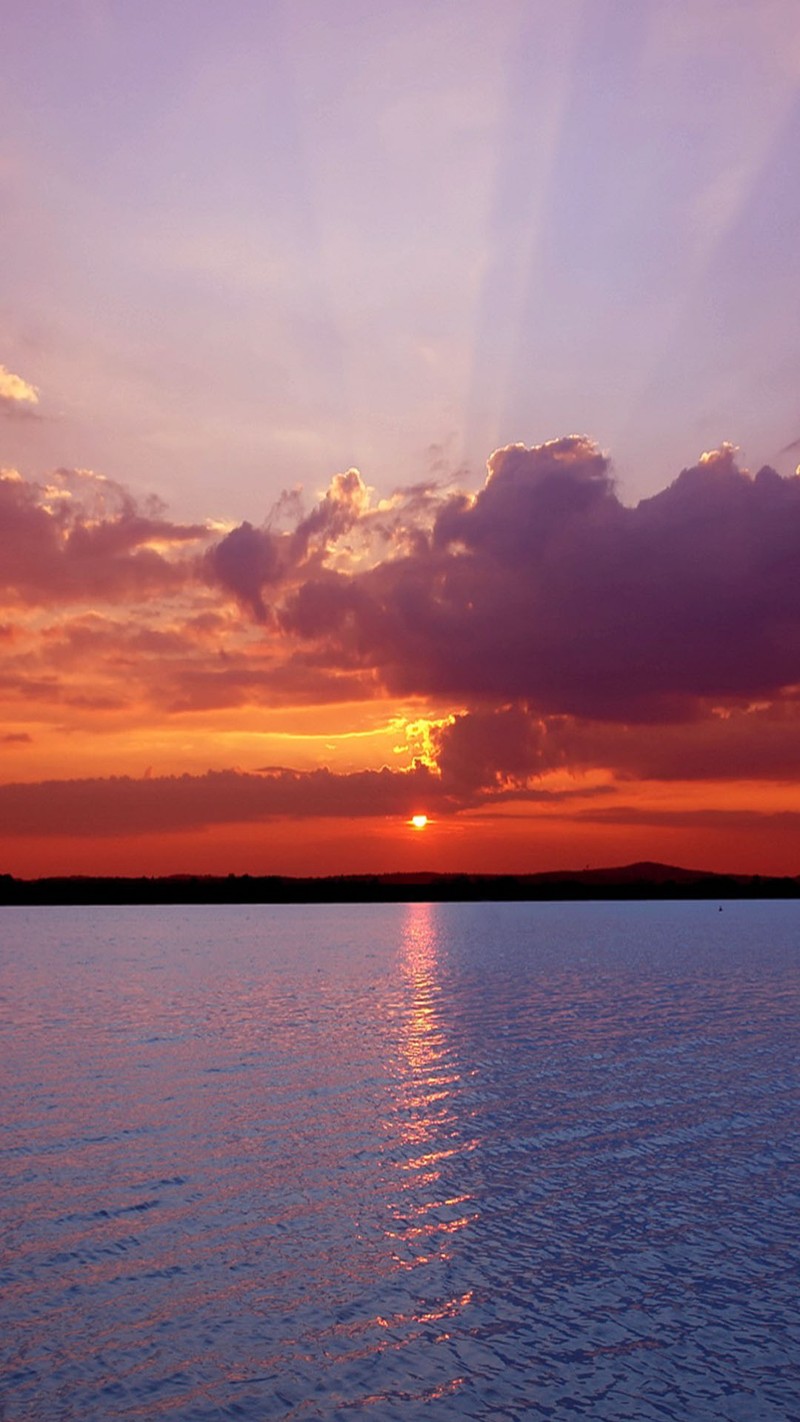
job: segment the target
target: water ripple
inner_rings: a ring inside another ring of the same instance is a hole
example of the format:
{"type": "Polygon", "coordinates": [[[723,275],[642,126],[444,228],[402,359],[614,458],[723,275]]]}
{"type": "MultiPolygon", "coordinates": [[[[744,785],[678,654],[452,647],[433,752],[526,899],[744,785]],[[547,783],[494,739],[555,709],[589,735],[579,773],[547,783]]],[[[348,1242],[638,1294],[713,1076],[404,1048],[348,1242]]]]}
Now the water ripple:
{"type": "Polygon", "coordinates": [[[722,926],[708,905],[423,905],[328,909],[6,910],[2,922],[0,1055],[5,1081],[0,1129],[2,1406],[6,1422],[109,1422],[113,1419],[344,1419],[348,1422],[586,1417],[611,1422],[796,1422],[800,1362],[797,1034],[800,999],[798,915],[795,904],[733,904],[722,926]]]}

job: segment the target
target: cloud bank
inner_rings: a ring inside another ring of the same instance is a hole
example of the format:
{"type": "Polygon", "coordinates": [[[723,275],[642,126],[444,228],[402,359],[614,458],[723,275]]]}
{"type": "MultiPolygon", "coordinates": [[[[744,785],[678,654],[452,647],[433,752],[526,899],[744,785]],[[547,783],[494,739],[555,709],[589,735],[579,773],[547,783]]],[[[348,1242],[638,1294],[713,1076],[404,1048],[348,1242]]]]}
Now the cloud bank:
{"type": "Polygon", "coordinates": [[[524,700],[544,712],[595,718],[655,721],[691,718],[696,700],[766,698],[800,682],[800,481],[764,468],[753,478],[738,468],[733,451],[726,447],[684,471],[668,489],[630,509],[619,502],[605,457],[587,440],[572,437],[534,449],[512,446],[491,456],[486,486],[474,497],[456,493],[441,507],[429,536],[408,556],[385,560],[364,574],[320,573],[311,575],[287,599],[280,618],[284,630],[375,667],[389,692],[495,701],[524,700]]]}
{"type": "MultiPolygon", "coordinates": [[[[417,764],[406,770],[381,769],[338,774],[326,768],[303,772],[280,767],[257,773],[228,770],[196,775],[133,777],[101,777],[0,785],[0,823],[12,825],[17,836],[99,837],[179,832],[229,824],[258,823],[285,818],[406,819],[420,811],[448,814],[484,803],[484,794],[464,794],[464,788],[434,773],[427,765],[417,764]]],[[[571,798],[570,792],[529,791],[539,803],[558,804],[571,798]]]]}
{"type": "Polygon", "coordinates": [[[492,454],[485,483],[477,493],[424,481],[377,500],[356,469],[336,475],[308,512],[297,490],[284,496],[266,518],[232,527],[174,522],[157,500],[141,501],[114,481],[88,471],[60,469],[39,483],[7,470],[0,478],[0,632],[5,650],[0,693],[11,713],[1,743],[5,756],[32,742],[25,718],[32,707],[69,725],[157,725],[211,711],[372,701],[411,704],[434,716],[427,760],[350,775],[281,769],[268,776],[235,771],[141,781],[116,776],[2,788],[2,813],[20,834],[39,832],[47,818],[81,828],[85,804],[105,833],[276,816],[408,815],[421,804],[441,814],[553,793],[540,785],[548,776],[607,774],[618,786],[637,781],[791,780],[800,773],[800,478],[743,470],[729,445],[703,457],[660,493],[629,508],[618,496],[608,458],[590,439],[572,436],[532,448],[514,444],[492,454]]]}

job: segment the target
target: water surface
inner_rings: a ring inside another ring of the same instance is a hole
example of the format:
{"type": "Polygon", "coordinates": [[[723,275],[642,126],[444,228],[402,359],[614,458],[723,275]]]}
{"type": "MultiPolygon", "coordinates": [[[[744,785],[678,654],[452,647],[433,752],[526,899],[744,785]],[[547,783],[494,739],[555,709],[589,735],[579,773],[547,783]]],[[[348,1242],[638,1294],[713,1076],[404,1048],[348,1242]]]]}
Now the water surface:
{"type": "Polygon", "coordinates": [[[0,919],[3,1107],[0,1155],[2,1398],[7,1422],[105,1422],[109,1419],[356,1419],[563,1418],[776,1422],[800,1418],[797,1045],[800,1016],[800,912],[794,903],[717,904],[443,905],[6,909],[0,919]]]}

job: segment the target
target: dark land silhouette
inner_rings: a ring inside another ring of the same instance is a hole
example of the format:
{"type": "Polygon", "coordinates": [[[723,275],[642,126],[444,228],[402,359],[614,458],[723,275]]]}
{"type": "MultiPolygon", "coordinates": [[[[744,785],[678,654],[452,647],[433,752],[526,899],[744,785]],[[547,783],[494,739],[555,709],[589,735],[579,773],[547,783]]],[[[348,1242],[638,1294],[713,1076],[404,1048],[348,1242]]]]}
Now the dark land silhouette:
{"type": "Polygon", "coordinates": [[[786,877],[706,872],[646,862],[618,867],[522,874],[396,873],[321,877],[179,875],[160,877],[50,877],[27,881],[0,874],[0,905],[185,904],[263,903],[268,904],[445,901],[539,901],[800,898],[800,876],[786,877]]]}

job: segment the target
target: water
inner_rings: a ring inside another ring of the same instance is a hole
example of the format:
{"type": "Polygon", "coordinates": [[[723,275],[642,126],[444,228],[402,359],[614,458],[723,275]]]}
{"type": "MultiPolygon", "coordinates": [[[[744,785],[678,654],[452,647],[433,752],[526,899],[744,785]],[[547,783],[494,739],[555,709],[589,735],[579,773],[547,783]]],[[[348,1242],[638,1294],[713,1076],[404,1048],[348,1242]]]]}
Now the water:
{"type": "Polygon", "coordinates": [[[106,1422],[110,1419],[403,1419],[724,1419],[771,1422],[800,1418],[797,1041],[800,1010],[800,911],[795,903],[605,905],[433,905],[5,910],[0,921],[3,1106],[0,1152],[2,1408],[7,1422],[106,1422]]]}

